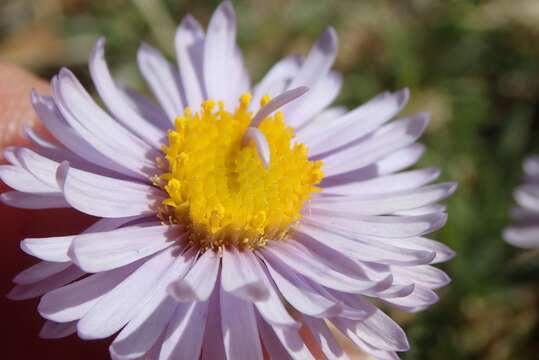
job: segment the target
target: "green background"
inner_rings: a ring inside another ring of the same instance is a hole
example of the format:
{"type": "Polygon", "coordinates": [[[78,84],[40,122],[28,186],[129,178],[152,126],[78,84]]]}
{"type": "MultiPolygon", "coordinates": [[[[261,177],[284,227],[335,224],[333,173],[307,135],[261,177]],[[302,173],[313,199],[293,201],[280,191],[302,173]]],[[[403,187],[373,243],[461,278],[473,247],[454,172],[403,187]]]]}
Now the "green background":
{"type": "MultiPolygon", "coordinates": [[[[293,52],[305,53],[327,25],[334,25],[339,35],[339,53],[335,67],[345,78],[343,90],[336,103],[354,107],[386,89],[411,88],[412,99],[405,113],[423,110],[432,113],[432,121],[422,141],[429,147],[419,166],[438,166],[443,170],[442,179],[459,181],[459,190],[449,201],[449,222],[435,237],[451,246],[459,255],[443,267],[453,279],[452,284],[440,291],[441,301],[425,312],[414,315],[393,311],[392,316],[402,324],[410,338],[412,349],[403,359],[533,359],[539,352],[539,251],[525,251],[512,248],[501,240],[501,231],[509,222],[507,213],[512,204],[512,188],[520,182],[522,161],[527,154],[539,150],[539,0],[459,1],[455,0],[375,1],[280,0],[252,1],[234,1],[239,19],[238,41],[244,52],[253,79],[257,80],[276,59],[293,52]]],[[[107,55],[116,77],[140,89],[145,89],[136,66],[136,50],[141,40],[148,41],[172,58],[174,30],[183,15],[190,12],[205,24],[219,1],[87,0],[1,0],[0,5],[0,58],[22,65],[48,79],[65,64],[91,89],[86,62],[95,38],[103,34],[108,40],[107,55]]]]}

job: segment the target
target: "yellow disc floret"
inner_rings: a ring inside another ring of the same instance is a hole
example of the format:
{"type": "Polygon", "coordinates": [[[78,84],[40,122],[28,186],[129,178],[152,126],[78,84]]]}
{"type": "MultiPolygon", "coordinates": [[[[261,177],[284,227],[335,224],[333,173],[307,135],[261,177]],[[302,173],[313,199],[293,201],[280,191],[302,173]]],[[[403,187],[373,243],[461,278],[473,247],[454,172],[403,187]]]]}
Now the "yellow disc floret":
{"type": "MultiPolygon", "coordinates": [[[[194,113],[188,108],[176,120],[175,129],[168,132],[168,143],[162,150],[168,163],[168,171],[161,176],[158,182],[170,196],[163,203],[161,214],[164,220],[184,225],[188,232],[191,241],[203,248],[216,248],[232,245],[242,248],[256,248],[264,245],[269,240],[282,238],[291,224],[301,218],[301,209],[312,193],[318,191],[317,185],[323,177],[321,161],[309,161],[306,147],[302,144],[291,145],[293,130],[285,125],[283,113],[279,112],[263,120],[259,126],[270,147],[270,165],[266,168],[259,157],[254,143],[242,143],[253,114],[247,110],[250,100],[250,94],[244,94],[240,99],[240,104],[234,113],[226,111],[222,103],[216,104],[211,100],[204,101],[200,113],[194,113]]],[[[269,102],[269,96],[261,99],[261,106],[269,102]]]]}

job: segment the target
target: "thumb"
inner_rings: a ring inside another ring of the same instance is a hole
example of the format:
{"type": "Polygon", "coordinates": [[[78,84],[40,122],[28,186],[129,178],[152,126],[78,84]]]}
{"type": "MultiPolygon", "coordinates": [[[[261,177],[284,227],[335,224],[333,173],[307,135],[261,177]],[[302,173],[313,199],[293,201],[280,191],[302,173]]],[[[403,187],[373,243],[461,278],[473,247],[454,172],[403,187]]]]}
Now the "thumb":
{"type": "MultiPolygon", "coordinates": [[[[38,132],[42,133],[46,132],[41,124],[38,120],[30,102],[30,91],[33,87],[41,93],[50,93],[50,88],[47,82],[37,77],[14,65],[0,61],[0,150],[11,145],[23,145],[27,142],[21,135],[21,129],[24,124],[34,127],[38,132]]],[[[0,153],[0,162],[3,162],[3,154],[0,153]]]]}

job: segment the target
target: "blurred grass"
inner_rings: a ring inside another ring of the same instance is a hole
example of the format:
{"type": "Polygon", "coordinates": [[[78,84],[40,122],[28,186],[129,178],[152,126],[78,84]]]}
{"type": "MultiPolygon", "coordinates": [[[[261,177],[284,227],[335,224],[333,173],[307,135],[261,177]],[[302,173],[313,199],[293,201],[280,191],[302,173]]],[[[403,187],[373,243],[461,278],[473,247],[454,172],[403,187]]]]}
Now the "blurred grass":
{"type": "MultiPolygon", "coordinates": [[[[537,0],[512,0],[472,1],[458,0],[360,1],[292,0],[256,1],[238,0],[239,41],[254,79],[258,79],[276,59],[292,52],[305,52],[327,25],[335,25],[340,37],[340,52],[335,67],[345,75],[345,84],[338,103],[354,107],[383,90],[410,87],[413,99],[405,112],[428,111],[434,116],[427,133],[422,139],[429,148],[420,166],[441,166],[444,179],[458,180],[460,189],[449,202],[449,223],[436,237],[455,249],[459,255],[445,267],[454,282],[440,292],[441,301],[426,312],[415,315],[393,313],[409,334],[412,348],[404,359],[535,359],[539,351],[539,252],[526,252],[511,248],[500,239],[501,230],[508,223],[507,212],[512,204],[511,190],[520,180],[522,158],[527,154],[539,150],[539,4],[537,0]]],[[[136,67],[135,54],[141,39],[151,43],[172,57],[174,28],[186,12],[191,12],[205,24],[218,1],[134,0],[130,1],[50,0],[3,0],[0,4],[0,58],[20,64],[49,79],[62,66],[69,66],[88,85],[87,57],[95,38],[103,34],[108,40],[108,58],[115,73],[120,79],[141,89],[143,84],[136,67]]]]}

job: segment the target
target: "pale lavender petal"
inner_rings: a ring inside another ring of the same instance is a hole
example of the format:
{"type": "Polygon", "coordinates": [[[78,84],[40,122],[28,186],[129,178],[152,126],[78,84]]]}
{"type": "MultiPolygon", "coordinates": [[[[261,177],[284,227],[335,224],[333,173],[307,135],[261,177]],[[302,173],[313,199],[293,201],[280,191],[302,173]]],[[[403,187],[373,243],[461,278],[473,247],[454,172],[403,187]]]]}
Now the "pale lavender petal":
{"type": "Polygon", "coordinates": [[[291,82],[288,88],[294,88],[300,86],[312,87],[322,78],[328,73],[336,57],[338,43],[336,31],[332,27],[328,27],[322,34],[308,54],[305,60],[291,82]]]}
{"type": "Polygon", "coordinates": [[[336,302],[331,301],[322,295],[312,287],[301,276],[295,272],[282,266],[277,262],[271,263],[266,260],[266,265],[273,281],[275,282],[280,292],[287,302],[301,313],[316,317],[321,317],[334,316],[340,313],[341,309],[336,302]]]}
{"type": "Polygon", "coordinates": [[[314,241],[358,260],[375,262],[384,264],[407,265],[429,264],[436,254],[431,251],[410,250],[384,244],[376,244],[372,242],[361,241],[362,237],[359,235],[333,229],[313,226],[304,222],[297,229],[298,233],[290,235],[308,247],[314,241]]]}
{"type": "Polygon", "coordinates": [[[42,209],[65,208],[69,208],[72,206],[66,202],[62,193],[44,193],[38,194],[26,193],[15,191],[10,191],[0,194],[0,200],[5,204],[12,207],[27,209],[42,209]]]}
{"type": "Polygon", "coordinates": [[[90,162],[111,170],[124,174],[133,176],[140,176],[118,163],[112,159],[105,156],[99,152],[87,142],[66,122],[52,98],[41,96],[34,90],[32,92],[32,105],[37,115],[51,133],[68,149],[82,158],[90,162]]]}
{"type": "Polygon", "coordinates": [[[207,320],[202,348],[201,360],[225,360],[226,356],[225,351],[221,326],[220,302],[219,297],[221,287],[219,279],[218,279],[212,295],[209,300],[208,311],[208,316],[207,320]]]}
{"type": "Polygon", "coordinates": [[[164,199],[165,193],[160,189],[156,187],[136,182],[111,178],[72,168],[65,162],[57,169],[57,179],[67,202],[73,207],[82,212],[95,216],[116,218],[147,214],[151,214],[155,212],[154,207],[164,199]]]}
{"type": "Polygon", "coordinates": [[[142,44],[138,51],[138,65],[145,79],[161,106],[167,113],[170,124],[172,124],[177,116],[183,112],[184,107],[181,96],[181,85],[178,71],[154,48],[146,44],[142,44]]]}
{"type": "Polygon", "coordinates": [[[137,305],[142,297],[153,290],[157,282],[162,275],[169,267],[176,258],[174,248],[170,248],[150,258],[133,273],[117,286],[106,294],[98,303],[94,305],[84,317],[78,322],[78,335],[83,339],[96,339],[108,337],[117,331],[136,315],[138,309],[137,305]]]}
{"type": "Polygon", "coordinates": [[[52,187],[40,181],[29,172],[23,168],[12,165],[0,165],[0,179],[8,186],[18,191],[28,193],[45,193],[43,194],[52,193],[59,193],[59,189],[56,187],[52,187]]]}
{"type": "Polygon", "coordinates": [[[137,176],[146,178],[155,172],[154,158],[159,152],[118,123],[97,105],[71,72],[66,69],[62,69],[57,77],[53,78],[52,85],[55,102],[64,118],[83,139],[99,152],[108,158],[113,160],[137,176]]]}
{"type": "Polygon", "coordinates": [[[274,64],[260,82],[253,88],[253,96],[250,107],[258,107],[262,97],[266,95],[273,97],[277,96],[285,91],[286,86],[292,77],[297,74],[302,61],[300,57],[296,56],[289,56],[280,60],[274,64]]]}
{"type": "Polygon", "coordinates": [[[333,334],[329,329],[326,324],[324,320],[315,318],[302,314],[302,318],[309,329],[314,338],[319,344],[321,349],[324,354],[328,359],[343,360],[348,360],[349,358],[337,342],[333,334]]]}
{"type": "Polygon", "coordinates": [[[234,248],[224,249],[222,257],[222,265],[221,282],[223,290],[234,295],[250,301],[260,301],[267,300],[269,296],[269,290],[266,286],[264,280],[260,275],[260,272],[255,272],[258,265],[256,257],[249,251],[243,251],[241,252],[234,248]]]}
{"type": "Polygon", "coordinates": [[[191,303],[180,303],[177,307],[175,312],[166,330],[160,354],[160,359],[171,359],[186,360],[197,359],[200,357],[201,349],[208,311],[208,302],[195,301],[191,303]]]}
{"type": "Polygon", "coordinates": [[[371,135],[367,136],[363,141],[354,142],[349,146],[318,156],[324,160],[324,174],[329,177],[359,169],[379,160],[388,155],[415,142],[424,131],[428,122],[428,118],[426,114],[419,114],[396,121],[381,128],[371,135]]]}
{"type": "Polygon", "coordinates": [[[376,282],[368,280],[363,280],[351,277],[346,274],[339,272],[327,265],[326,261],[298,243],[292,245],[290,240],[287,244],[268,246],[261,251],[265,258],[270,264],[284,268],[288,268],[301,274],[324,286],[346,292],[359,292],[376,286],[376,282]]]}
{"type": "Polygon", "coordinates": [[[180,74],[185,94],[186,105],[196,110],[207,96],[205,91],[202,70],[204,43],[204,32],[200,24],[191,15],[187,15],[183,19],[176,32],[175,39],[175,45],[180,74]]]}
{"type": "MultiPolygon", "coordinates": [[[[57,262],[67,262],[71,261],[68,255],[68,250],[72,241],[77,235],[69,235],[69,236],[38,238],[28,238],[22,241],[20,245],[22,250],[28,254],[46,261],[57,262]]],[[[103,232],[113,230],[125,224],[138,219],[138,217],[128,217],[124,218],[100,219],[82,233],[88,233],[103,232]]]]}
{"type": "Polygon", "coordinates": [[[297,129],[303,127],[307,122],[326,108],[337,98],[342,86],[343,79],[341,74],[335,72],[331,72],[316,83],[312,89],[305,97],[298,100],[297,103],[291,104],[287,107],[286,119],[288,125],[297,129]]]}
{"type": "Polygon", "coordinates": [[[430,289],[436,289],[445,286],[450,283],[451,280],[447,274],[441,270],[432,266],[426,265],[422,265],[420,266],[407,267],[401,266],[392,266],[392,272],[396,281],[400,283],[414,283],[430,289]]]}
{"type": "Polygon", "coordinates": [[[514,226],[508,228],[504,230],[503,235],[504,239],[509,243],[513,245],[518,247],[527,248],[531,249],[539,247],[539,226],[528,226],[518,227],[514,226]]]}
{"type": "Polygon", "coordinates": [[[217,254],[213,250],[208,250],[201,255],[196,261],[185,277],[177,279],[168,286],[168,291],[176,300],[184,302],[199,301],[206,301],[210,296],[215,286],[217,277],[219,271],[221,260],[217,254]]]}
{"type": "Polygon", "coordinates": [[[38,297],[46,293],[69,283],[79,278],[86,273],[73,265],[64,270],[36,283],[15,286],[6,296],[8,298],[12,300],[23,300],[38,297]]]}
{"type": "Polygon", "coordinates": [[[269,349],[267,349],[272,359],[287,359],[289,358],[297,360],[310,359],[315,359],[296,330],[274,327],[267,323],[259,316],[257,316],[257,321],[261,337],[265,345],[269,345],[278,352],[274,353],[269,349]],[[284,357],[277,357],[276,354],[283,354],[283,353],[288,355],[284,357]]]}
{"type": "Polygon", "coordinates": [[[89,60],[90,75],[102,100],[110,111],[120,123],[140,138],[157,149],[161,147],[165,134],[163,131],[144,118],[137,112],[131,108],[130,101],[118,87],[111,75],[105,59],[105,38],[100,38],[96,41],[89,60]]]}
{"type": "Polygon", "coordinates": [[[439,229],[446,223],[447,215],[439,212],[425,215],[415,216],[361,216],[347,217],[337,213],[335,214],[329,211],[316,211],[307,215],[303,223],[309,223],[319,227],[325,227],[339,229],[348,232],[360,234],[393,238],[400,238],[411,237],[421,235],[435,231],[439,229]]]}
{"type": "Polygon", "coordinates": [[[57,322],[68,322],[80,319],[107,293],[115,287],[141,265],[140,263],[134,263],[121,268],[92,275],[47,293],[42,297],[38,307],[39,314],[49,320],[57,322]]]}
{"type": "Polygon", "coordinates": [[[348,335],[353,334],[372,346],[385,351],[409,351],[409,345],[404,332],[393,320],[381,311],[376,309],[371,316],[364,320],[352,320],[341,318],[333,318],[331,320],[339,330],[348,335]]]}
{"type": "Polygon", "coordinates": [[[105,232],[80,235],[74,238],[70,247],[68,254],[73,262],[82,269],[91,273],[114,269],[141,259],[173,245],[182,238],[182,231],[179,226],[159,225],[140,228],[128,228],[105,232]]]}
{"type": "Polygon", "coordinates": [[[164,131],[170,129],[171,125],[170,119],[163,109],[150,100],[145,96],[136,90],[124,84],[117,82],[118,91],[122,91],[126,102],[134,111],[138,112],[141,116],[155,125],[164,131]]]}
{"type": "Polygon", "coordinates": [[[360,138],[377,129],[396,115],[406,104],[409,98],[409,91],[406,89],[393,93],[386,92],[377,96],[365,104],[347,113],[324,126],[306,128],[306,129],[298,134],[298,140],[303,142],[309,147],[311,155],[318,155],[340,147],[360,138]]]}
{"type": "MultiPolygon", "coordinates": [[[[168,284],[177,278],[183,276],[189,269],[196,255],[196,251],[190,249],[178,257],[162,277],[158,281],[156,288],[140,301],[139,308],[136,315],[122,330],[115,339],[109,348],[112,358],[117,359],[133,359],[138,358],[148,352],[159,339],[160,335],[164,333],[167,327],[171,322],[173,316],[179,304],[172,298],[168,296],[167,289],[168,284]]],[[[164,339],[168,339],[165,335],[164,339]]]]}
{"type": "Polygon", "coordinates": [[[279,339],[275,333],[272,329],[262,318],[259,314],[255,314],[257,315],[257,323],[258,329],[260,333],[260,337],[264,347],[269,355],[270,359],[281,359],[285,360],[293,358],[281,343],[279,339]]]}
{"type": "Polygon", "coordinates": [[[237,297],[229,294],[221,288],[220,296],[221,316],[221,323],[224,345],[227,359],[242,360],[250,360],[263,359],[263,357],[254,308],[252,304],[237,297]]]}
{"type": "Polygon", "coordinates": [[[261,301],[255,301],[254,304],[261,316],[273,327],[283,327],[298,330],[301,326],[288,312],[281,299],[281,297],[270,278],[271,277],[264,268],[265,265],[258,258],[254,258],[255,262],[251,266],[251,271],[257,275],[261,280],[268,293],[268,298],[261,301]]]}
{"type": "Polygon", "coordinates": [[[229,1],[223,1],[214,12],[210,20],[204,44],[204,60],[203,64],[205,85],[208,97],[217,100],[224,100],[226,105],[230,106],[231,101],[236,94],[231,94],[233,77],[230,70],[233,65],[234,57],[236,33],[236,18],[234,9],[232,5],[229,1]]]}
{"type": "Polygon", "coordinates": [[[58,323],[51,321],[46,321],[41,330],[38,336],[43,339],[58,339],[66,337],[76,333],[77,329],[76,328],[77,323],[76,321],[65,323],[58,323]]]}
{"type": "Polygon", "coordinates": [[[258,111],[252,119],[250,126],[254,127],[258,127],[261,122],[267,117],[280,108],[286,104],[291,102],[305,94],[309,89],[304,86],[300,86],[300,87],[288,90],[280,94],[274,98],[267,104],[259,109],[258,111]]]}
{"type": "Polygon", "coordinates": [[[314,211],[315,209],[328,210],[350,216],[355,215],[382,215],[416,208],[431,204],[442,200],[451,195],[456,189],[456,183],[450,182],[426,186],[409,191],[381,194],[355,196],[337,197],[326,197],[313,199],[308,206],[314,211]]]}
{"type": "Polygon", "coordinates": [[[363,181],[351,182],[335,186],[324,187],[324,192],[334,194],[351,195],[385,193],[398,191],[409,190],[425,185],[433,181],[440,175],[440,171],[435,168],[427,168],[403,172],[396,174],[381,176],[363,181]]]}
{"type": "Polygon", "coordinates": [[[45,279],[66,269],[71,266],[71,262],[54,262],[42,261],[17,274],[12,281],[17,284],[22,285],[32,284],[45,279]]]}
{"type": "Polygon", "coordinates": [[[438,295],[430,289],[420,286],[416,285],[413,292],[409,295],[405,297],[390,298],[382,298],[385,302],[394,307],[405,311],[412,312],[416,312],[421,311],[432,305],[438,301],[439,299],[438,295]]]}

